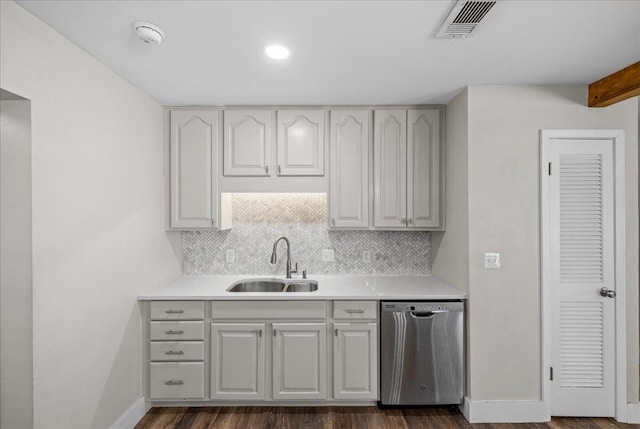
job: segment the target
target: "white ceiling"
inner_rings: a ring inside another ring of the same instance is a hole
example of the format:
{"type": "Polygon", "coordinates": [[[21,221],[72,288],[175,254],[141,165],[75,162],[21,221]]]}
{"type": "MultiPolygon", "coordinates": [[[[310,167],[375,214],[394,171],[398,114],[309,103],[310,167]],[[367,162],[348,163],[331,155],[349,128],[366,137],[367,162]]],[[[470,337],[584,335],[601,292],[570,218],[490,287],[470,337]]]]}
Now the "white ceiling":
{"type": "Polygon", "coordinates": [[[43,1],[21,0],[19,4],[37,16],[163,105],[341,105],[446,103],[467,84],[587,84],[638,61],[640,57],[640,1],[590,0],[501,1],[493,8],[473,37],[463,40],[445,40],[433,38],[435,33],[453,5],[454,0],[434,1],[122,1],[43,1]],[[141,20],[151,22],[163,28],[167,36],[160,46],[151,46],[138,41],[132,32],[132,22],[141,20]],[[292,53],[288,60],[276,62],[265,57],[262,51],[266,45],[275,42],[288,46],[292,53]]]}

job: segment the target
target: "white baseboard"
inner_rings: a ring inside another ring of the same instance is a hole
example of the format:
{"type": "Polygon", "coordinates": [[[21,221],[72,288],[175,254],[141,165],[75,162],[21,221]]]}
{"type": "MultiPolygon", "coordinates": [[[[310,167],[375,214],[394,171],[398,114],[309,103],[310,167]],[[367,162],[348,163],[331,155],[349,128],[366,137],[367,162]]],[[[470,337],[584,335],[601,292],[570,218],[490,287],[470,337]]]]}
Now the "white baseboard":
{"type": "Polygon", "coordinates": [[[627,406],[627,415],[625,419],[624,423],[636,424],[640,424],[640,403],[628,403],[627,406]]]}
{"type": "Polygon", "coordinates": [[[465,401],[460,407],[463,414],[470,423],[514,423],[545,422],[550,421],[550,417],[542,401],[530,400],[498,401],[472,401],[466,396],[465,401]]]}
{"type": "Polygon", "coordinates": [[[144,398],[141,397],[134,402],[118,419],[109,429],[133,429],[146,413],[147,409],[144,398]]]}

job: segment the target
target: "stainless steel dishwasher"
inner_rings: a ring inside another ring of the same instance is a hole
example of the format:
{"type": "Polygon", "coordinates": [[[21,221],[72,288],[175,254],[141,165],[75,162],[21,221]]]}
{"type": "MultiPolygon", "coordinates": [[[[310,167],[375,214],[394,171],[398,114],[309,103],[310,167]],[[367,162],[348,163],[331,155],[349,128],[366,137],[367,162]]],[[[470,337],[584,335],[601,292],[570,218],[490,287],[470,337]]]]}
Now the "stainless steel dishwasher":
{"type": "Polygon", "coordinates": [[[380,384],[382,405],[417,405],[462,404],[464,387],[463,344],[464,302],[399,302],[381,301],[381,328],[380,342],[381,352],[380,367],[381,375],[380,384]]]}

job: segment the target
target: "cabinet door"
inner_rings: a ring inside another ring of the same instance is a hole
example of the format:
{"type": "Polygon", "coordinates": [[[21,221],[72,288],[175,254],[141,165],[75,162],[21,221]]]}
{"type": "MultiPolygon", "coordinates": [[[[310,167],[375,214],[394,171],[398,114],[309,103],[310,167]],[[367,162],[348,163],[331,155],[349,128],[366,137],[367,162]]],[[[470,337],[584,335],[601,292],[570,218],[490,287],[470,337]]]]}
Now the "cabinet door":
{"type": "Polygon", "coordinates": [[[211,328],[211,399],[238,399],[259,400],[264,399],[264,369],[265,347],[264,337],[265,325],[261,323],[235,323],[231,324],[219,323],[212,323],[211,328]]]}
{"type": "Polygon", "coordinates": [[[408,110],[408,173],[407,212],[409,227],[423,228],[428,227],[438,227],[440,223],[440,141],[440,110],[432,109],[428,110],[408,110]]]}
{"type": "Polygon", "coordinates": [[[170,193],[171,215],[170,226],[176,228],[213,228],[217,226],[217,220],[214,215],[218,210],[217,191],[217,158],[219,115],[218,111],[181,111],[171,111],[171,137],[170,150],[171,188],[170,193]]]}
{"type": "Polygon", "coordinates": [[[369,226],[369,111],[363,110],[337,110],[331,112],[331,137],[330,141],[331,161],[330,194],[329,202],[330,208],[330,227],[355,228],[365,228],[369,226]]]}
{"type": "Polygon", "coordinates": [[[377,354],[377,331],[375,323],[334,323],[334,360],[333,364],[334,376],[334,399],[377,399],[377,375],[378,371],[377,354]]]}
{"type": "Polygon", "coordinates": [[[277,153],[278,164],[276,173],[280,176],[324,176],[324,152],[325,142],[324,138],[325,118],[325,110],[278,110],[277,115],[278,130],[277,153]]]}
{"type": "Polygon", "coordinates": [[[375,110],[374,116],[374,227],[406,227],[407,223],[406,209],[407,181],[407,172],[406,167],[407,161],[406,118],[407,110],[375,110]]]}
{"type": "Polygon", "coordinates": [[[273,399],[325,399],[327,395],[326,388],[327,379],[326,364],[326,323],[273,323],[274,334],[273,357],[273,399]]]}
{"type": "Polygon", "coordinates": [[[224,176],[270,176],[269,168],[271,152],[272,126],[274,112],[269,110],[225,110],[224,115],[224,176]]]}

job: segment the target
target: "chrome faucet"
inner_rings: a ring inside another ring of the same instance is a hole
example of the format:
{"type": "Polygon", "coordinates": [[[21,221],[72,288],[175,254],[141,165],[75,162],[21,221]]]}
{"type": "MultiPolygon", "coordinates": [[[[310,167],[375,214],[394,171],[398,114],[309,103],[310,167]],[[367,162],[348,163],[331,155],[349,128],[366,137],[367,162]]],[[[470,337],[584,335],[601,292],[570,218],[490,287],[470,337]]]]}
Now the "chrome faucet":
{"type": "Polygon", "coordinates": [[[291,273],[297,273],[297,262],[294,269],[291,268],[290,245],[289,241],[286,237],[282,236],[275,241],[273,246],[273,250],[271,256],[271,261],[270,259],[271,264],[275,264],[277,261],[277,246],[280,241],[283,240],[285,241],[287,248],[286,274],[286,278],[291,278],[291,273]]]}

